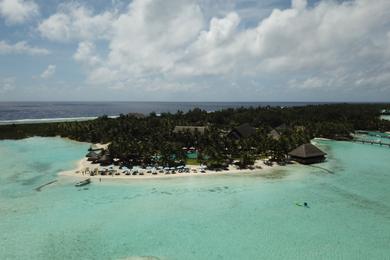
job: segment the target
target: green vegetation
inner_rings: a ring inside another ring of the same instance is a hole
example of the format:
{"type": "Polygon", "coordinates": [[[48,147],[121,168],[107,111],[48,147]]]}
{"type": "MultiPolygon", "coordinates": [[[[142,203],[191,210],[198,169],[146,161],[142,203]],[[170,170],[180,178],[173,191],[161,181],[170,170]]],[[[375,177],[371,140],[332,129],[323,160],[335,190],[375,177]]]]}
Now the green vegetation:
{"type": "Polygon", "coordinates": [[[316,105],[284,108],[280,107],[267,107],[227,109],[211,113],[198,109],[192,110],[186,113],[179,111],[175,114],[163,113],[160,117],[153,113],[144,118],[122,115],[118,118],[112,119],[104,116],[92,121],[0,126],[0,139],[16,139],[34,136],[54,136],[58,135],[80,141],[95,143],[104,143],[111,142],[109,149],[112,157],[120,158],[122,162],[130,165],[138,163],[168,165],[186,161],[186,152],[181,148],[186,147],[195,147],[199,152],[198,161],[207,163],[211,167],[222,167],[235,159],[239,160],[238,164],[242,166],[253,164],[255,159],[264,156],[270,156],[276,160],[283,160],[288,152],[299,145],[308,142],[314,137],[341,139],[349,138],[350,133],[359,129],[382,131],[390,131],[390,121],[380,120],[380,113],[382,109],[389,109],[390,105],[376,104],[333,104],[331,105],[316,105]],[[228,134],[231,129],[246,122],[256,128],[256,132],[249,137],[239,139],[231,138],[228,134]],[[204,134],[186,132],[174,133],[173,128],[178,125],[199,126],[208,126],[204,134]],[[279,130],[280,138],[272,138],[268,132],[282,124],[287,124],[283,130],[279,130]]]}
{"type": "Polygon", "coordinates": [[[196,159],[186,159],[186,164],[189,165],[199,165],[201,162],[196,159]]]}

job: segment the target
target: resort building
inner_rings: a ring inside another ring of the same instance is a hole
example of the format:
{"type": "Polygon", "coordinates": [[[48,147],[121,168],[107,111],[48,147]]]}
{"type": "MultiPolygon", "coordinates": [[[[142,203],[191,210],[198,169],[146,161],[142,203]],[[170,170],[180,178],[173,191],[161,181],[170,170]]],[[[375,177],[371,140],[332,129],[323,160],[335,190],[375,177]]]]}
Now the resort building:
{"type": "Polygon", "coordinates": [[[101,157],[99,159],[97,162],[101,164],[103,166],[110,165],[113,161],[110,155],[110,154],[107,153],[105,154],[101,157]]]}
{"type": "Polygon", "coordinates": [[[275,140],[279,140],[281,136],[281,134],[275,129],[273,129],[269,132],[268,137],[269,137],[275,140]]]}
{"type": "Polygon", "coordinates": [[[290,159],[298,162],[304,164],[309,164],[318,163],[324,161],[326,153],[322,151],[317,147],[310,143],[308,143],[300,146],[289,153],[290,159]]]}
{"type": "Polygon", "coordinates": [[[256,128],[253,127],[247,123],[245,123],[233,129],[229,132],[228,137],[236,139],[247,138],[255,134],[256,132],[256,128]]]}
{"type": "Polygon", "coordinates": [[[290,129],[290,127],[284,123],[280,125],[275,128],[275,130],[279,132],[280,133],[282,133],[290,129]]]}
{"type": "Polygon", "coordinates": [[[205,132],[207,128],[206,126],[175,126],[174,130],[172,131],[175,133],[184,133],[188,132],[192,134],[198,133],[203,135],[205,132]]]}
{"type": "Polygon", "coordinates": [[[95,151],[91,151],[87,153],[86,157],[89,158],[86,160],[91,161],[96,161],[100,159],[100,154],[95,151]]]}

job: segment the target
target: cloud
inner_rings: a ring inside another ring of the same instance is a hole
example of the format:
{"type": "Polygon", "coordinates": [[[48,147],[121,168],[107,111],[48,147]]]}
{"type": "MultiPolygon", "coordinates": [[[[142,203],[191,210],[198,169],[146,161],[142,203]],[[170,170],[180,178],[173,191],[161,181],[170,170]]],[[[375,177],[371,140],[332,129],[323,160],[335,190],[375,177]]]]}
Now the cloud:
{"type": "Polygon", "coordinates": [[[38,29],[42,36],[53,41],[64,42],[75,40],[89,40],[109,37],[113,17],[115,16],[115,12],[104,12],[95,16],[92,10],[77,3],[73,2],[69,4],[64,4],[60,6],[59,11],[43,21],[39,24],[38,29]]]}
{"type": "Polygon", "coordinates": [[[40,76],[42,79],[46,79],[50,78],[55,74],[56,70],[56,65],[50,65],[46,68],[47,69],[43,71],[40,76]]]}
{"type": "Polygon", "coordinates": [[[198,34],[203,27],[204,21],[201,10],[194,0],[175,0],[167,2],[160,0],[155,1],[147,0],[135,0],[128,7],[127,11],[119,15],[112,22],[108,39],[109,52],[107,57],[98,57],[94,51],[95,47],[91,42],[81,42],[74,56],[75,60],[81,63],[89,69],[89,78],[93,83],[100,84],[107,84],[109,80],[115,84],[124,85],[134,83],[144,82],[145,75],[149,75],[155,79],[161,77],[161,73],[170,71],[178,59],[182,57],[187,46],[198,37],[198,34]]]}
{"type": "Polygon", "coordinates": [[[96,51],[96,47],[94,43],[86,41],[79,43],[78,48],[76,52],[73,57],[77,61],[85,64],[88,66],[92,67],[96,65],[101,65],[101,61],[99,57],[95,55],[96,51]]]}
{"type": "Polygon", "coordinates": [[[15,79],[11,77],[12,78],[5,78],[1,79],[0,77],[0,93],[3,94],[4,94],[14,89],[15,87],[15,79]]]}
{"type": "Polygon", "coordinates": [[[386,88],[386,81],[390,67],[390,12],[390,0],[321,1],[309,6],[306,0],[293,0],[289,8],[272,10],[267,16],[262,15],[258,23],[248,27],[239,12],[231,11],[218,13],[209,19],[210,14],[205,15],[204,6],[207,1],[183,0],[164,1],[160,0],[133,0],[126,10],[114,10],[95,13],[81,5],[67,5],[39,25],[39,30],[44,37],[56,41],[66,40],[80,43],[73,58],[85,68],[88,83],[133,88],[138,86],[148,89],[159,89],[149,86],[159,84],[169,86],[180,85],[199,88],[209,84],[209,89],[216,87],[211,85],[216,81],[227,86],[234,80],[237,90],[249,82],[259,82],[259,84],[248,84],[248,93],[258,93],[256,88],[272,87],[275,91],[282,90],[286,93],[301,89],[315,93],[329,89],[347,89],[351,91],[376,87],[386,88]]]}
{"type": "Polygon", "coordinates": [[[14,44],[10,44],[4,41],[0,41],[0,55],[17,54],[39,55],[46,55],[50,54],[50,51],[44,48],[33,47],[28,44],[27,42],[23,41],[18,42],[14,44]]]}
{"type": "Polygon", "coordinates": [[[5,20],[7,24],[19,24],[23,23],[39,14],[39,7],[34,1],[30,0],[0,0],[0,14],[5,20]]]}

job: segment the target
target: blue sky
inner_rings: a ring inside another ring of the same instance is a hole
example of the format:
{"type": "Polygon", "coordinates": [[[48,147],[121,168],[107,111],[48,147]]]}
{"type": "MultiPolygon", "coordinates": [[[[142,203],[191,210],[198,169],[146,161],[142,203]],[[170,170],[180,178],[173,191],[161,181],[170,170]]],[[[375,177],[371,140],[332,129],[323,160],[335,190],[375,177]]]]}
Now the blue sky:
{"type": "Polygon", "coordinates": [[[92,100],[149,101],[385,101],[390,102],[390,4],[389,0],[316,1],[306,0],[143,0],[124,1],[118,0],[49,1],[41,0],[0,0],[0,101],[92,100]]]}

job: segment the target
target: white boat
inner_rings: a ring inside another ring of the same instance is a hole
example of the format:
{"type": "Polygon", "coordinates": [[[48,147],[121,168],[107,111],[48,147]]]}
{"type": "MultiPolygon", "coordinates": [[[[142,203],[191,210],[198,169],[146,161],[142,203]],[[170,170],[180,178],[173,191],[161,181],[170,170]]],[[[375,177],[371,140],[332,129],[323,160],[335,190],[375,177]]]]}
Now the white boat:
{"type": "Polygon", "coordinates": [[[81,181],[75,184],[76,187],[79,187],[87,185],[91,183],[91,179],[89,177],[88,179],[81,181]]]}

